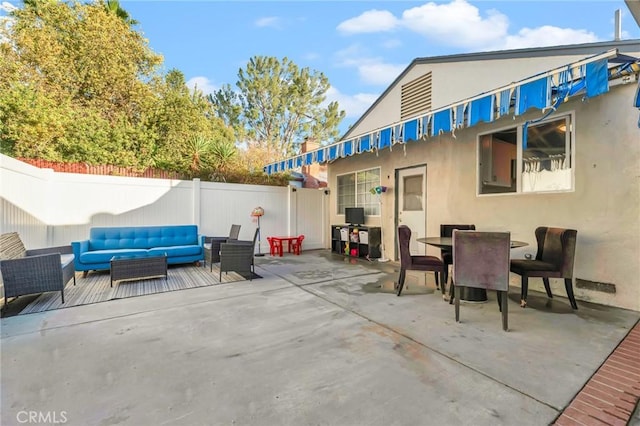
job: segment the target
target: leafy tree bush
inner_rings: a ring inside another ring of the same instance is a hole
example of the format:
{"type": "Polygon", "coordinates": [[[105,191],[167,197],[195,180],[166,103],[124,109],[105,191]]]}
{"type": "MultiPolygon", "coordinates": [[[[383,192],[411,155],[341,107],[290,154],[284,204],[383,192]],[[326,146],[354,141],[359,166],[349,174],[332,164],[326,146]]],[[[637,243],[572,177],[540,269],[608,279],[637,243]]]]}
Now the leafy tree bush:
{"type": "Polygon", "coordinates": [[[298,150],[299,144],[309,137],[325,141],[331,141],[338,136],[338,126],[346,113],[339,109],[337,102],[331,102],[325,108],[326,93],[330,87],[328,79],[323,73],[300,67],[286,57],[281,60],[273,57],[255,56],[249,60],[245,69],[240,69],[238,73],[237,92],[228,83],[208,98],[215,106],[216,112],[229,126],[233,127],[241,142],[246,143],[249,149],[258,149],[263,156],[263,162],[270,162],[295,154],[298,150]]]}
{"type": "Polygon", "coordinates": [[[114,0],[100,0],[84,4],[77,1],[25,0],[24,7],[11,11],[9,20],[0,21],[0,152],[15,157],[129,167],[138,170],[154,167],[191,177],[240,183],[285,184],[290,179],[285,175],[269,177],[262,172],[263,164],[293,153],[297,143],[309,135],[322,139],[336,137],[338,125],[344,114],[335,103],[322,107],[329,84],[324,74],[299,67],[286,58],[254,57],[239,75],[238,94],[227,86],[211,97],[187,87],[183,73],[175,68],[163,75],[158,71],[163,58],[151,50],[142,34],[133,28],[138,23],[114,0]]]}

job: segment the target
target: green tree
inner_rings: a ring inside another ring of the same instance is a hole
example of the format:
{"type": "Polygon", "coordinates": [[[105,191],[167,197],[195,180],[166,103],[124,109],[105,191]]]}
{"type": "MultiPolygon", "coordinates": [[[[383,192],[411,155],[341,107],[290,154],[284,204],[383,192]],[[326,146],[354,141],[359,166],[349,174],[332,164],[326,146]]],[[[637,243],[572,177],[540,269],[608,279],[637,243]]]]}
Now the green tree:
{"type": "Polygon", "coordinates": [[[155,111],[149,125],[158,136],[158,141],[154,156],[159,167],[172,170],[189,172],[192,176],[199,175],[214,168],[215,162],[215,147],[217,143],[229,142],[233,145],[234,137],[233,130],[225,125],[222,121],[214,115],[211,105],[199,90],[191,90],[187,87],[183,73],[179,70],[173,69],[168,72],[163,81],[158,83],[156,89],[158,97],[155,107],[155,111]]]}
{"type": "Polygon", "coordinates": [[[106,0],[105,5],[106,10],[110,13],[114,14],[120,18],[124,22],[129,25],[135,25],[139,23],[136,20],[131,18],[128,12],[120,6],[119,0],[106,0]]]}
{"type": "Polygon", "coordinates": [[[163,58],[150,50],[147,40],[132,27],[136,22],[120,6],[118,0],[99,0],[85,5],[76,1],[38,0],[25,0],[24,7],[10,13],[11,25],[5,20],[0,20],[0,152],[16,157],[39,158],[56,161],[127,166],[143,169],[151,165],[187,175],[243,182],[248,175],[255,184],[263,173],[247,173],[247,167],[234,142],[239,139],[216,113],[213,105],[201,91],[188,89],[183,73],[172,69],[165,76],[157,72],[163,58]],[[232,172],[234,176],[231,180],[222,175],[232,172]]]}
{"type": "Polygon", "coordinates": [[[338,126],[345,115],[336,102],[332,102],[326,105],[326,93],[330,86],[328,79],[323,73],[300,67],[285,57],[280,61],[275,57],[254,56],[248,63],[245,69],[240,69],[238,75],[237,92],[229,85],[224,86],[209,97],[218,115],[228,125],[233,127],[238,138],[247,144],[249,149],[256,149],[263,153],[265,162],[289,156],[297,152],[299,143],[308,137],[324,141],[330,141],[338,137],[338,126]]]}
{"type": "Polygon", "coordinates": [[[211,149],[212,159],[213,163],[212,164],[214,171],[224,174],[231,169],[237,168],[239,164],[235,161],[239,159],[238,150],[234,143],[231,141],[218,138],[219,139],[214,140],[211,149]]]}
{"type": "Polygon", "coordinates": [[[198,135],[191,138],[187,146],[188,150],[191,155],[191,161],[190,168],[193,174],[196,174],[200,172],[202,167],[203,161],[203,157],[207,155],[211,151],[212,145],[212,141],[201,135],[198,135]]]}
{"type": "Polygon", "coordinates": [[[147,155],[153,151],[154,135],[145,130],[149,110],[156,98],[150,83],[163,59],[149,49],[147,41],[116,13],[109,12],[103,1],[87,4],[47,0],[27,0],[23,8],[11,11],[12,25],[0,28],[0,121],[8,124],[0,127],[0,140],[3,153],[17,156],[34,157],[63,161],[113,162],[118,165],[145,166],[153,161],[147,155]]]}

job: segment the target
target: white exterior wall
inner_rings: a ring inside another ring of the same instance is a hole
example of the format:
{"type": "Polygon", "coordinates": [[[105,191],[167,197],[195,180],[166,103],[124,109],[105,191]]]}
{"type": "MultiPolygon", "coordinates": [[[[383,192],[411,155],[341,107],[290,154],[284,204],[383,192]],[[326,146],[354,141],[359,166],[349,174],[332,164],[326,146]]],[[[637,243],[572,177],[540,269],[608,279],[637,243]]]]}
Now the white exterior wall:
{"type": "Polygon", "coordinates": [[[305,235],[303,249],[328,248],[329,240],[326,230],[328,226],[328,194],[321,190],[300,188],[201,182],[201,228],[203,234],[221,236],[228,235],[230,224],[241,224],[240,239],[251,240],[258,222],[249,215],[255,207],[262,206],[266,214],[260,218],[261,234],[261,251],[268,253],[269,247],[266,238],[272,236],[305,235]]]}
{"type": "MultiPolygon", "coordinates": [[[[479,231],[510,231],[513,239],[527,241],[529,246],[511,251],[513,258],[523,258],[525,253],[535,254],[537,248],[534,231],[537,226],[551,226],[577,229],[578,235],[573,278],[615,284],[616,294],[573,288],[578,299],[640,311],[640,182],[638,175],[640,168],[640,131],[637,126],[638,110],[631,106],[636,84],[614,87],[609,93],[583,102],[578,99],[562,105],[558,113],[575,112],[575,190],[571,192],[477,196],[477,134],[500,128],[521,124],[524,120],[539,117],[539,111],[515,119],[503,118],[492,124],[483,124],[456,132],[455,140],[450,134],[406,144],[406,156],[402,145],[395,145],[392,150],[385,149],[377,154],[369,153],[335,161],[329,166],[329,187],[335,188],[338,174],[381,166],[382,184],[394,189],[396,185],[394,179],[396,169],[422,164],[427,164],[427,236],[438,236],[441,223],[474,223],[479,231]]],[[[386,208],[383,224],[387,256],[397,258],[395,225],[395,209],[386,208]]],[[[330,201],[331,223],[344,223],[344,217],[337,214],[335,190],[330,201]]],[[[566,296],[563,281],[551,279],[554,294],[566,296]]],[[[542,279],[529,279],[530,288],[543,291],[542,279]]],[[[390,190],[383,202],[394,206],[394,193],[390,190]]],[[[370,217],[367,225],[380,225],[379,217],[370,217]]],[[[439,255],[439,249],[428,246],[428,254],[439,255]]],[[[520,286],[520,277],[512,273],[512,283],[520,286]]]]}
{"type": "Polygon", "coordinates": [[[263,206],[266,215],[261,218],[261,252],[269,252],[266,237],[270,235],[305,235],[304,249],[328,248],[328,195],[322,190],[284,187],[201,182],[197,179],[191,181],[59,173],[46,169],[40,169],[0,154],[0,233],[18,231],[27,248],[65,245],[88,237],[90,228],[96,226],[133,226],[197,224],[202,235],[221,236],[228,235],[231,224],[241,224],[240,239],[253,239],[256,224],[250,214],[254,207],[263,206]]]}
{"type": "Polygon", "coordinates": [[[0,154],[0,194],[2,194],[0,208],[0,233],[12,232],[15,227],[20,228],[24,244],[30,248],[45,247],[48,241],[48,235],[47,218],[44,213],[47,208],[48,181],[53,173],[51,170],[40,170],[0,154]],[[11,198],[6,197],[4,192],[11,193],[11,198]],[[14,227],[7,225],[14,223],[14,227]]]}

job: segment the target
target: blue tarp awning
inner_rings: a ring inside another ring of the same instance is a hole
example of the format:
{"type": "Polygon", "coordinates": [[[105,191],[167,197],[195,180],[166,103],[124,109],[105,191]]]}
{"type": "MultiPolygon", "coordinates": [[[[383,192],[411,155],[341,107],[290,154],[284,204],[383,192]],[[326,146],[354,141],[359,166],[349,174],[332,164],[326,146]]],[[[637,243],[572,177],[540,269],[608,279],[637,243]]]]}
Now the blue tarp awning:
{"type": "MultiPolygon", "coordinates": [[[[620,78],[627,75],[640,73],[640,59],[618,55],[617,48],[607,52],[538,74],[529,78],[504,86],[429,112],[402,122],[397,122],[371,132],[329,145],[287,160],[266,165],[263,170],[268,174],[285,171],[304,164],[321,163],[376,150],[391,148],[394,144],[410,142],[473,126],[481,122],[489,123],[505,115],[519,116],[531,109],[538,109],[544,113],[543,118],[557,109],[557,107],[571,97],[578,95],[589,98],[609,92],[609,80],[620,78]],[[618,58],[625,59],[621,65],[618,58]]],[[[640,109],[640,83],[634,105],[640,109]]]]}

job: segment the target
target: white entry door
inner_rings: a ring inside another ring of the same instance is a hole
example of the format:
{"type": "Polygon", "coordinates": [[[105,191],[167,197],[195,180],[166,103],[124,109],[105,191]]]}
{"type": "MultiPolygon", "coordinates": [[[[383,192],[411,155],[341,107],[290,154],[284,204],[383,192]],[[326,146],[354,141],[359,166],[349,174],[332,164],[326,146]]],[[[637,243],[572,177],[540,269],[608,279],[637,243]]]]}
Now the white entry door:
{"type": "Polygon", "coordinates": [[[398,225],[406,225],[412,230],[410,249],[412,254],[426,254],[426,245],[416,241],[416,238],[426,237],[426,166],[419,166],[417,167],[400,170],[398,173],[398,181],[396,186],[398,189],[398,225]]]}

